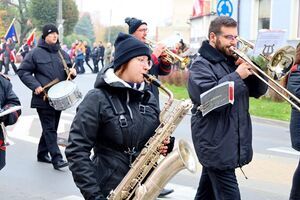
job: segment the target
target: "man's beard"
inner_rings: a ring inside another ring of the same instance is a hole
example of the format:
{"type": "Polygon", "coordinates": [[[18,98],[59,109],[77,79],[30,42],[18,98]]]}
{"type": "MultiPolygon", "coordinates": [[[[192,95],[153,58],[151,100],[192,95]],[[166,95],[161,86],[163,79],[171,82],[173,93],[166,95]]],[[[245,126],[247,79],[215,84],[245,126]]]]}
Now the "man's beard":
{"type": "Polygon", "coordinates": [[[216,44],[216,49],[217,49],[223,54],[226,56],[233,56],[233,52],[231,51],[230,51],[229,47],[232,45],[226,46],[222,46],[222,45],[219,39],[217,37],[216,44]]]}

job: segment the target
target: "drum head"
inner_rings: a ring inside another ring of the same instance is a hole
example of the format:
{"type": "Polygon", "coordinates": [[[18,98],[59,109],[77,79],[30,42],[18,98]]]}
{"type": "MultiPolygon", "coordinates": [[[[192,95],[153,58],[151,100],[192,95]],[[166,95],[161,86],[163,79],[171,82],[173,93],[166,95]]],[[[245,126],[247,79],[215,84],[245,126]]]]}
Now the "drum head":
{"type": "Polygon", "coordinates": [[[61,81],[53,86],[49,89],[48,94],[49,98],[54,99],[60,98],[66,96],[71,93],[76,89],[76,85],[71,81],[61,81]]]}

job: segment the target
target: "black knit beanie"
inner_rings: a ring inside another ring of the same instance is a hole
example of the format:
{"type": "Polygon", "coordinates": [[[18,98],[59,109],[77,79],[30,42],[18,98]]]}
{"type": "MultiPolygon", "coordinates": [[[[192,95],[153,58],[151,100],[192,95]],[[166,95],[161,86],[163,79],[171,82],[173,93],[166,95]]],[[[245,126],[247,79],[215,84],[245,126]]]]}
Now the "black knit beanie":
{"type": "Polygon", "coordinates": [[[42,31],[43,31],[42,38],[44,39],[46,38],[48,34],[55,32],[58,34],[59,34],[57,27],[53,24],[46,24],[45,26],[44,24],[42,31]]]}
{"type": "Polygon", "coordinates": [[[132,34],[143,24],[147,25],[147,23],[139,19],[134,18],[130,18],[128,16],[125,20],[126,24],[127,23],[129,27],[129,34],[132,34]]]}
{"type": "Polygon", "coordinates": [[[114,62],[114,71],[117,71],[121,66],[123,64],[127,62],[131,59],[138,56],[144,56],[142,55],[148,56],[149,61],[151,58],[150,53],[150,49],[142,42],[134,37],[130,35],[120,32],[114,44],[115,48],[115,52],[114,59],[113,64],[114,62]]]}

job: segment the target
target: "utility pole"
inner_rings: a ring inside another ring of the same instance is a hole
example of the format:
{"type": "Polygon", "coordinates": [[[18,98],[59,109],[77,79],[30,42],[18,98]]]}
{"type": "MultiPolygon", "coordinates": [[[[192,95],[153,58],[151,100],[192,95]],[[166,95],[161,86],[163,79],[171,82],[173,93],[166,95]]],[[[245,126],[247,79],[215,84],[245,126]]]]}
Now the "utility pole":
{"type": "Polygon", "coordinates": [[[111,27],[112,13],[112,9],[110,9],[109,17],[109,21],[108,34],[107,42],[110,42],[111,36],[111,27]]]}
{"type": "Polygon", "coordinates": [[[57,17],[57,25],[59,33],[59,39],[60,43],[63,43],[63,38],[64,30],[63,26],[64,20],[62,17],[62,0],[58,0],[58,4],[57,17]]]}

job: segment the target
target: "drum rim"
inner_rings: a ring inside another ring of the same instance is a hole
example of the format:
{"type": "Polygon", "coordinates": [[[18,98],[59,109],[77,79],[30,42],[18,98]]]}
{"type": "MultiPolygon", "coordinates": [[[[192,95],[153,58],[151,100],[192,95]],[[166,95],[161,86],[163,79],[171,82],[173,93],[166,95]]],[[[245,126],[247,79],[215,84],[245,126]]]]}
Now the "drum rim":
{"type": "Polygon", "coordinates": [[[71,81],[62,81],[54,85],[49,89],[47,93],[48,93],[48,98],[51,99],[61,99],[66,97],[73,93],[75,92],[73,91],[79,90],[77,85],[73,82],[71,81]],[[73,90],[68,93],[63,95],[64,96],[56,97],[51,97],[54,92],[53,91],[55,88],[64,84],[67,84],[65,83],[72,85],[73,88],[71,89],[73,90]]]}

